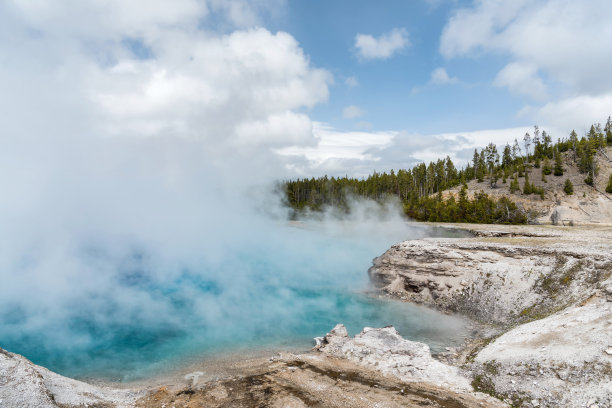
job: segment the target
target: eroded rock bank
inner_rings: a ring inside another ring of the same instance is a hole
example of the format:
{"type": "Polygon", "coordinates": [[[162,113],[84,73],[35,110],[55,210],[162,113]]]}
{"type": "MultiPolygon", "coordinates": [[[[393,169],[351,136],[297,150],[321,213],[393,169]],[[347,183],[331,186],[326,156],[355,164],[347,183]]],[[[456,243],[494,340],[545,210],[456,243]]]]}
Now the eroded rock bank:
{"type": "Polygon", "coordinates": [[[86,383],[61,376],[43,367],[34,364],[23,356],[8,352],[0,348],[0,407],[13,408],[37,408],[108,407],[125,408],[134,406],[136,401],[146,393],[142,390],[126,390],[107,387],[94,386],[86,383]]]}
{"type": "Polygon", "coordinates": [[[408,301],[464,314],[482,321],[506,324],[524,321],[546,315],[558,308],[562,308],[597,292],[612,270],[611,255],[590,249],[569,247],[538,246],[467,239],[425,239],[417,241],[406,241],[395,245],[382,256],[374,260],[374,265],[369,271],[372,281],[387,293],[408,301]]]}
{"type": "Polygon", "coordinates": [[[456,363],[469,372],[475,389],[485,392],[518,407],[612,407],[612,227],[592,226],[585,228],[533,227],[496,227],[491,231],[482,226],[466,226],[475,232],[476,237],[457,239],[429,239],[403,242],[394,246],[374,261],[369,273],[373,282],[387,295],[407,301],[429,305],[447,311],[458,312],[493,326],[494,336],[477,341],[478,347],[456,359],[456,363]]]}

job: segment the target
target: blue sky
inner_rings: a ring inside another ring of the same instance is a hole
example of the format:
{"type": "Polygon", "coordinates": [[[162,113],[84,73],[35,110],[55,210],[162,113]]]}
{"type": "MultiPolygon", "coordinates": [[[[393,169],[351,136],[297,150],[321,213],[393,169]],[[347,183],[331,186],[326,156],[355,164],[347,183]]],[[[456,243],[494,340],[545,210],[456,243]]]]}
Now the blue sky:
{"type": "MultiPolygon", "coordinates": [[[[604,82],[599,89],[585,87],[589,69],[586,64],[610,64],[609,39],[601,41],[610,30],[610,24],[604,21],[598,24],[598,15],[610,6],[601,1],[589,1],[577,5],[561,1],[512,2],[508,1],[388,1],[383,4],[365,1],[298,1],[288,2],[285,11],[266,21],[271,29],[287,31],[295,37],[314,65],[328,70],[334,77],[329,99],[307,111],[313,120],[326,123],[339,131],[397,131],[396,141],[403,138],[425,138],[442,134],[459,134],[485,144],[485,133],[491,134],[489,139],[501,144],[522,136],[535,123],[547,129],[556,137],[563,137],[573,128],[582,134],[591,123],[604,121],[612,109],[609,81],[598,75],[604,82]],[[357,46],[357,35],[364,34],[380,39],[394,30],[402,30],[406,43],[384,58],[363,58],[357,46]],[[480,38],[470,38],[473,26],[482,33],[480,38]],[[583,64],[574,64],[578,58],[585,58],[583,64]],[[342,114],[348,106],[353,114],[342,114]],[[577,65],[564,70],[564,65],[577,65]],[[545,60],[550,55],[552,63],[545,60]]],[[[467,142],[463,152],[454,152],[458,159],[467,159],[467,142]]],[[[423,154],[414,161],[433,159],[432,155],[423,154]]]]}
{"type": "Polygon", "coordinates": [[[344,129],[354,129],[362,121],[371,123],[374,129],[405,129],[420,133],[448,132],[493,127],[511,127],[526,124],[514,117],[514,111],[521,109],[520,100],[506,92],[489,86],[505,59],[493,56],[483,56],[476,61],[446,60],[439,52],[440,34],[455,7],[433,6],[425,1],[387,1],[382,8],[380,3],[361,1],[353,2],[297,1],[289,3],[286,15],[272,22],[271,27],[289,32],[297,39],[314,64],[333,72],[335,79],[329,101],[316,107],[311,113],[314,118],[344,129]],[[411,43],[385,59],[361,60],[355,47],[355,37],[359,32],[377,37],[385,34],[394,28],[404,28],[411,43]],[[461,78],[462,82],[454,86],[430,84],[431,72],[440,67],[445,68],[450,76],[461,78]],[[353,105],[362,108],[365,112],[361,118],[346,120],[342,118],[343,108],[353,105]],[[359,86],[347,86],[345,82],[350,76],[357,79],[359,86]]]}
{"type": "Polygon", "coordinates": [[[520,138],[536,124],[561,138],[574,129],[582,135],[593,122],[603,122],[612,112],[612,52],[611,2],[604,0],[569,1],[565,0],[414,0],[410,1],[228,0],[122,1],[118,0],[48,1],[7,0],[0,5],[0,85],[4,90],[0,104],[8,119],[0,125],[7,141],[28,139],[75,140],[86,145],[91,140],[111,140],[132,143],[163,139],[171,146],[185,140],[200,144],[204,161],[219,163],[229,155],[260,163],[252,174],[260,178],[337,174],[365,175],[371,172],[406,167],[448,155],[463,164],[475,149],[492,141],[501,144],[520,138]]]}

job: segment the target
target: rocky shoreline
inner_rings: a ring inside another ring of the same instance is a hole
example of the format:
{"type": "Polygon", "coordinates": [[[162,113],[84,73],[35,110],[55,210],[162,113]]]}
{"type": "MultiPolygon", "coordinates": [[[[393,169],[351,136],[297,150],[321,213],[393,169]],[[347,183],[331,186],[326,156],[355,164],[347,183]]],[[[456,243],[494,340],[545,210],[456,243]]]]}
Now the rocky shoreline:
{"type": "Polygon", "coordinates": [[[430,238],[399,243],[374,260],[369,272],[370,278],[382,295],[464,315],[478,322],[485,329],[467,346],[433,358],[427,345],[403,339],[392,327],[377,329],[366,328],[352,339],[341,324],[318,340],[314,352],[301,354],[283,353],[275,356],[238,362],[225,375],[212,380],[200,381],[203,373],[194,370],[163,386],[158,384],[124,389],[94,386],[60,376],[30,362],[25,358],[0,349],[0,407],[175,407],[368,407],[372,406],[399,407],[580,407],[599,408],[612,406],[612,227],[604,225],[574,228],[531,226],[443,225],[447,228],[468,229],[474,236],[467,238],[430,238]]]}
{"type": "Polygon", "coordinates": [[[612,407],[612,228],[604,225],[574,228],[497,226],[491,231],[485,226],[463,226],[473,231],[476,237],[460,239],[425,239],[397,244],[375,260],[368,273],[376,286],[388,296],[437,308],[444,311],[460,313],[484,324],[490,329],[487,336],[472,343],[471,347],[455,355],[451,361],[465,370],[471,378],[474,389],[486,393],[517,407],[612,407]]]}

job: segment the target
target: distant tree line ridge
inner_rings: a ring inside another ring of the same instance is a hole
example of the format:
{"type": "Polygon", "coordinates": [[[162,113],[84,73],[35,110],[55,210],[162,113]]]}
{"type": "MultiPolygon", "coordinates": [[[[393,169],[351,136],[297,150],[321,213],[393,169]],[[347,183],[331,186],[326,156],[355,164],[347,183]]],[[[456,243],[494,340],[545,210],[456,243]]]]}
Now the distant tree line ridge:
{"type": "MultiPolygon", "coordinates": [[[[597,151],[612,143],[612,121],[609,116],[604,127],[594,123],[585,135],[579,138],[575,131],[554,143],[550,134],[534,125],[533,134],[525,133],[520,143],[516,138],[511,146],[507,142],[500,155],[495,144],[491,143],[479,151],[475,149],[472,161],[459,170],[449,156],[428,164],[420,163],[412,168],[380,173],[376,172],[366,178],[361,179],[346,177],[326,177],[291,180],[282,184],[287,205],[293,209],[296,216],[305,211],[321,211],[330,207],[349,213],[351,198],[366,198],[381,202],[395,196],[403,203],[405,215],[420,221],[466,222],[485,223],[527,223],[527,214],[508,198],[494,199],[481,191],[468,198],[467,182],[474,180],[488,183],[491,188],[498,188],[500,179],[513,194],[538,194],[544,200],[544,191],[531,183],[529,179],[529,168],[541,168],[543,181],[549,175],[560,177],[564,175],[563,160],[573,161],[584,176],[585,183],[592,186],[599,171],[596,156],[597,151]],[[457,198],[452,194],[444,200],[442,191],[463,185],[457,198]],[[522,189],[518,178],[524,178],[522,189]]],[[[572,194],[573,187],[568,179],[564,188],[567,194],[572,194]]],[[[607,190],[612,193],[612,174],[607,190]]]]}

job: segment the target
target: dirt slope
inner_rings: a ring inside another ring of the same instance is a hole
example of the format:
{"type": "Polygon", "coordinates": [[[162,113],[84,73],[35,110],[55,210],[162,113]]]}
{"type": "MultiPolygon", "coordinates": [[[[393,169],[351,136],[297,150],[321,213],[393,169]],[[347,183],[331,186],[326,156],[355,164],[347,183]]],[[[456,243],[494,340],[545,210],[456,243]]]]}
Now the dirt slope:
{"type": "MultiPolygon", "coordinates": [[[[612,224],[612,195],[605,192],[608,179],[612,171],[612,146],[608,146],[605,150],[605,154],[597,153],[597,159],[600,170],[593,187],[588,185],[584,181],[586,175],[579,173],[578,168],[571,158],[569,153],[565,153],[564,160],[564,176],[547,175],[544,182],[542,178],[542,168],[529,168],[529,181],[537,187],[544,188],[545,196],[543,201],[538,194],[525,195],[521,192],[511,194],[509,190],[511,179],[507,179],[506,183],[499,179],[496,188],[491,188],[488,180],[479,183],[475,180],[468,183],[468,190],[470,195],[480,191],[496,197],[507,196],[523,208],[534,212],[538,223],[551,223],[551,216],[556,209],[560,223],[565,225],[572,224],[612,224]],[[566,179],[570,180],[574,187],[574,194],[569,196],[563,192],[563,187],[566,179]]],[[[460,187],[444,192],[444,196],[452,194],[457,197],[460,187]]],[[[521,189],[524,185],[524,178],[518,178],[521,189]]]]}

